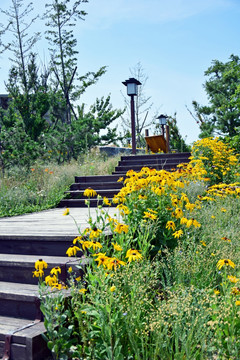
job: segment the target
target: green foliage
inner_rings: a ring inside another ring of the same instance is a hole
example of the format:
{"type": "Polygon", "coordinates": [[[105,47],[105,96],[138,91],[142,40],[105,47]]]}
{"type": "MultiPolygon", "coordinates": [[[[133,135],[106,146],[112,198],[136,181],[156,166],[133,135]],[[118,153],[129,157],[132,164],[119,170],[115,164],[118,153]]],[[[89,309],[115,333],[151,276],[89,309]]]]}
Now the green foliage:
{"type": "Polygon", "coordinates": [[[239,93],[240,83],[239,79],[240,69],[240,61],[239,56],[231,55],[229,61],[225,63],[215,60],[213,61],[213,65],[208,68],[205,74],[208,78],[204,85],[209,101],[209,106],[201,106],[196,101],[192,101],[196,115],[194,116],[197,122],[200,123],[200,128],[202,132],[199,136],[202,138],[214,135],[216,133],[221,135],[222,134],[232,136],[236,135],[236,129],[240,124],[240,108],[239,93]]]}

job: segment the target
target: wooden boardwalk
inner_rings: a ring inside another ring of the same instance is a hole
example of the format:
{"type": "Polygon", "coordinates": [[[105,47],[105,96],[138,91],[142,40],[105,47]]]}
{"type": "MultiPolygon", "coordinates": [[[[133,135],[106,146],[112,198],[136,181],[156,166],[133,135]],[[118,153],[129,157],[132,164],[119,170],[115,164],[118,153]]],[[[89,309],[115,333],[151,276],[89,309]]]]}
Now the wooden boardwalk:
{"type": "MultiPolygon", "coordinates": [[[[83,267],[85,262],[84,258],[79,259],[66,257],[66,249],[72,244],[72,241],[79,233],[78,229],[82,231],[89,226],[88,221],[89,215],[87,206],[84,208],[70,208],[70,215],[62,216],[65,209],[59,208],[18,216],[4,218],[0,218],[0,358],[11,360],[49,360],[51,356],[46,344],[41,335],[44,331],[44,325],[39,314],[39,308],[37,304],[38,294],[37,278],[33,278],[32,273],[34,269],[34,263],[40,258],[44,259],[49,265],[49,269],[59,265],[65,271],[70,265],[79,271],[76,267],[80,261],[83,267]]],[[[109,215],[118,217],[116,208],[103,208],[109,215]]],[[[93,220],[96,220],[96,208],[90,208],[90,214],[93,220]]]]}
{"type": "MultiPolygon", "coordinates": [[[[19,216],[0,218],[0,235],[17,236],[30,236],[28,235],[37,236],[63,236],[71,235],[73,236],[78,235],[77,225],[81,232],[88,226],[88,210],[86,206],[85,208],[70,208],[70,215],[66,216],[63,216],[64,209],[60,208],[43,211],[19,216]],[[77,227],[73,219],[73,218],[76,220],[77,227]]],[[[104,211],[107,211],[112,216],[117,213],[117,208],[104,208],[104,211]]],[[[96,208],[91,208],[90,212],[93,222],[96,218],[96,208]]]]}

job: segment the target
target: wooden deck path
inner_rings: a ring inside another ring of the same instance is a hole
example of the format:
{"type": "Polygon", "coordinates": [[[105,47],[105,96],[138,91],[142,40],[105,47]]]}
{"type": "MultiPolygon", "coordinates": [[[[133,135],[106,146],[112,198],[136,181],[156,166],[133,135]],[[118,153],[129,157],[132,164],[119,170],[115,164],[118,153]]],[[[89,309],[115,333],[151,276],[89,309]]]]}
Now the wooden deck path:
{"type": "MultiPolygon", "coordinates": [[[[88,225],[87,221],[88,219],[88,210],[86,206],[85,208],[70,208],[70,216],[63,216],[64,209],[60,208],[43,211],[19,216],[0,218],[0,235],[6,235],[10,236],[14,235],[19,236],[27,235],[38,236],[49,236],[78,235],[78,231],[73,218],[76,220],[77,224],[81,231],[85,229],[88,225]]],[[[117,213],[116,208],[109,207],[111,208],[104,208],[104,211],[107,211],[112,216],[117,213]]],[[[90,208],[90,214],[94,221],[96,218],[96,208],[90,208]]]]}
{"type": "MultiPolygon", "coordinates": [[[[64,267],[75,266],[81,261],[84,267],[85,259],[71,259],[66,256],[66,249],[72,244],[72,240],[79,234],[78,227],[82,232],[88,225],[88,208],[70,208],[70,215],[62,216],[65,209],[59,208],[18,216],[4,218],[0,218],[0,360],[4,355],[4,360],[49,360],[51,357],[46,344],[41,335],[44,331],[43,321],[39,321],[39,311],[36,307],[36,300],[38,297],[38,291],[37,278],[33,278],[32,273],[34,269],[34,263],[40,258],[44,259],[49,265],[49,268],[59,265],[64,267]],[[73,219],[75,219],[77,227],[73,219]]],[[[116,208],[103,208],[110,215],[119,217],[116,208]]],[[[90,208],[90,214],[94,222],[96,218],[96,208],[90,208]]]]}

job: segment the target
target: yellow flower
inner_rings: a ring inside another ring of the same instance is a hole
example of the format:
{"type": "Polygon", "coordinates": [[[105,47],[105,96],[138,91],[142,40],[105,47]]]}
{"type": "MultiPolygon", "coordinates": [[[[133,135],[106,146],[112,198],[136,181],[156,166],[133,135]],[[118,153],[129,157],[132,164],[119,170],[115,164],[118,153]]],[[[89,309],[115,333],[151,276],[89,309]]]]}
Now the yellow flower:
{"type": "Polygon", "coordinates": [[[181,218],[183,216],[183,212],[181,208],[177,207],[174,212],[175,213],[173,213],[176,218],[181,218]]]}
{"type": "Polygon", "coordinates": [[[35,262],[35,269],[38,270],[43,270],[45,267],[45,270],[48,266],[48,265],[44,260],[40,259],[39,260],[35,262]]]}
{"type": "Polygon", "coordinates": [[[78,277],[74,279],[78,282],[81,280],[81,276],[78,276],[78,277]]]}
{"type": "Polygon", "coordinates": [[[215,295],[219,295],[220,293],[220,291],[216,289],[214,289],[214,293],[215,295]]]}
{"type": "Polygon", "coordinates": [[[110,243],[113,245],[114,249],[114,250],[118,251],[122,251],[123,250],[121,246],[119,244],[115,243],[110,243]]]}
{"type": "Polygon", "coordinates": [[[71,273],[72,273],[73,270],[71,266],[68,268],[68,272],[71,273]]]}
{"type": "Polygon", "coordinates": [[[227,242],[231,242],[231,240],[230,239],[226,237],[222,237],[221,239],[227,242]]]}
{"type": "Polygon", "coordinates": [[[177,231],[172,234],[175,238],[180,238],[183,234],[183,229],[182,231],[181,229],[177,231]]]}
{"type": "Polygon", "coordinates": [[[85,288],[81,288],[79,291],[79,293],[84,294],[85,294],[87,290],[85,288]]]}
{"type": "Polygon", "coordinates": [[[97,249],[101,249],[102,247],[101,243],[96,241],[93,241],[92,243],[92,247],[95,252],[97,249]]]}
{"type": "Polygon", "coordinates": [[[95,238],[98,238],[102,232],[102,230],[98,229],[94,229],[90,231],[89,237],[91,240],[95,238]]]}
{"type": "Polygon", "coordinates": [[[166,225],[166,228],[170,230],[171,229],[174,231],[176,227],[174,222],[172,221],[168,221],[166,225]]]}
{"type": "Polygon", "coordinates": [[[83,194],[84,196],[88,197],[92,197],[97,196],[97,192],[91,188],[87,188],[87,190],[86,188],[83,194]]]}
{"type": "Polygon", "coordinates": [[[212,214],[211,218],[214,219],[217,217],[213,215],[212,214]]]}
{"type": "Polygon", "coordinates": [[[52,287],[56,282],[57,284],[57,277],[55,275],[53,276],[48,275],[45,279],[45,283],[48,285],[52,287]]]}
{"type": "Polygon", "coordinates": [[[97,256],[98,257],[94,260],[97,262],[98,262],[98,268],[101,264],[102,265],[105,267],[107,266],[107,262],[109,258],[106,255],[106,253],[99,253],[97,254],[93,254],[93,256],[97,256]]]}
{"type": "Polygon", "coordinates": [[[185,206],[185,208],[191,212],[192,212],[196,205],[191,203],[187,203],[185,206]]]}
{"type": "Polygon", "coordinates": [[[114,267],[115,272],[116,270],[116,269],[120,267],[122,264],[122,266],[126,265],[126,263],[114,257],[112,258],[108,258],[107,262],[107,266],[108,270],[112,270],[114,267]]]}
{"type": "Polygon", "coordinates": [[[220,259],[217,264],[217,268],[220,270],[223,266],[231,266],[233,269],[235,266],[235,264],[229,259],[220,259]]]}
{"type": "Polygon", "coordinates": [[[37,270],[36,269],[33,273],[33,277],[42,277],[44,275],[44,271],[41,269],[37,270]]]}
{"type": "Polygon", "coordinates": [[[110,289],[111,292],[114,292],[116,290],[116,286],[112,286],[110,289]]]}
{"type": "Polygon", "coordinates": [[[111,202],[109,201],[107,197],[103,197],[103,204],[108,205],[106,206],[111,206],[111,202]]]}
{"type": "Polygon", "coordinates": [[[93,243],[90,241],[89,241],[85,240],[87,241],[81,240],[79,241],[81,245],[83,250],[85,251],[87,249],[91,248],[93,243]]]}
{"type": "Polygon", "coordinates": [[[240,306],[240,301],[238,299],[235,303],[236,306],[240,306]]]}
{"type": "Polygon", "coordinates": [[[117,180],[117,182],[121,182],[125,180],[123,179],[125,178],[121,177],[117,180]]]}
{"type": "Polygon", "coordinates": [[[201,241],[199,242],[203,245],[202,246],[206,247],[207,246],[205,242],[203,241],[201,241]]]}
{"type": "Polygon", "coordinates": [[[222,207],[221,210],[222,212],[226,212],[227,210],[226,209],[222,207]]]}
{"type": "Polygon", "coordinates": [[[156,220],[157,219],[157,215],[154,214],[149,212],[144,211],[144,218],[148,218],[152,220],[156,220]]]}
{"type": "Polygon", "coordinates": [[[137,260],[137,261],[142,259],[142,255],[141,254],[138,250],[130,249],[129,249],[126,254],[126,258],[128,258],[128,262],[129,262],[137,260]]]}
{"type": "Polygon", "coordinates": [[[231,275],[228,275],[228,277],[229,281],[233,283],[237,283],[239,280],[240,279],[236,277],[231,275]]]}
{"type": "Polygon", "coordinates": [[[72,245],[71,245],[66,252],[66,253],[69,257],[74,256],[75,256],[78,251],[80,251],[80,248],[76,246],[72,245]]]}
{"type": "Polygon", "coordinates": [[[116,232],[120,234],[123,232],[127,233],[128,231],[129,226],[127,225],[118,223],[114,230],[114,232],[116,232]]]}
{"type": "Polygon", "coordinates": [[[50,274],[53,275],[57,275],[59,273],[60,275],[61,271],[61,269],[58,265],[56,268],[55,266],[52,270],[51,268],[50,274]]]}
{"type": "Polygon", "coordinates": [[[66,216],[70,214],[70,212],[69,208],[66,208],[66,209],[63,213],[64,216],[66,216]]]}
{"type": "Polygon", "coordinates": [[[188,220],[187,218],[183,217],[182,217],[180,221],[180,224],[183,225],[187,224],[188,220]]]}
{"type": "Polygon", "coordinates": [[[83,236],[76,236],[78,237],[74,238],[73,243],[74,245],[83,238],[81,237],[83,236]]]}

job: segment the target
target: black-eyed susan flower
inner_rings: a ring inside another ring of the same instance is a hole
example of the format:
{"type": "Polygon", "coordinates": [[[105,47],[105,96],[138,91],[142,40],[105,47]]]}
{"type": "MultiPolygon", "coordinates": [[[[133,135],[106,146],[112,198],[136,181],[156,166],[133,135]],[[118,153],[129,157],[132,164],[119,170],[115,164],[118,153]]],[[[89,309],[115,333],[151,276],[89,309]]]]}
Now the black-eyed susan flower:
{"type": "Polygon", "coordinates": [[[42,270],[47,268],[48,266],[48,265],[44,260],[40,259],[36,261],[35,264],[35,269],[38,270],[42,270]]]}
{"type": "Polygon", "coordinates": [[[95,261],[98,262],[98,268],[101,265],[103,265],[103,267],[107,267],[108,256],[106,256],[106,253],[99,253],[97,254],[93,254],[93,256],[97,256],[96,257],[95,261]]]}
{"type": "Polygon", "coordinates": [[[46,285],[48,285],[52,287],[52,286],[58,282],[57,278],[54,274],[54,276],[48,275],[49,276],[45,277],[45,281],[46,285]]]}
{"type": "Polygon", "coordinates": [[[217,264],[217,268],[220,270],[223,266],[229,266],[233,268],[235,267],[234,261],[233,263],[230,259],[220,259],[217,264]]]}
{"type": "Polygon", "coordinates": [[[92,197],[97,196],[97,192],[91,188],[87,188],[87,190],[86,188],[83,194],[84,196],[88,197],[92,197]]]}
{"type": "Polygon", "coordinates": [[[76,255],[79,250],[80,252],[80,248],[77,246],[71,245],[66,252],[66,253],[69,257],[74,256],[76,255]]]}
{"type": "Polygon", "coordinates": [[[70,212],[69,208],[66,208],[64,212],[63,211],[63,216],[66,216],[70,214],[70,212]]]}
{"type": "Polygon", "coordinates": [[[81,245],[83,250],[86,251],[84,250],[89,249],[91,248],[93,243],[91,242],[93,241],[84,240],[80,240],[79,242],[81,245]]]}
{"type": "Polygon", "coordinates": [[[182,231],[181,229],[177,231],[172,234],[175,238],[180,238],[183,234],[183,229],[182,231]]]}
{"type": "Polygon", "coordinates": [[[171,229],[174,231],[176,227],[175,223],[172,221],[168,221],[166,224],[166,228],[170,230],[171,229]]]}
{"type": "Polygon", "coordinates": [[[174,212],[173,215],[174,216],[177,218],[179,218],[183,217],[183,212],[181,208],[177,207],[174,212]]]}
{"type": "Polygon", "coordinates": [[[74,245],[82,239],[82,236],[76,236],[78,237],[74,238],[73,243],[74,245]]]}
{"type": "Polygon", "coordinates": [[[129,249],[126,254],[126,258],[128,259],[128,262],[137,261],[142,259],[142,257],[141,253],[137,250],[133,249],[129,249]]]}
{"type": "Polygon", "coordinates": [[[108,258],[107,262],[107,266],[108,270],[110,270],[114,269],[116,272],[117,268],[118,268],[127,264],[125,262],[120,260],[115,257],[111,258],[108,258]]]}
{"type": "Polygon", "coordinates": [[[102,246],[100,242],[94,241],[92,243],[92,249],[95,251],[102,248],[102,246]]]}
{"type": "Polygon", "coordinates": [[[92,239],[97,238],[101,235],[102,231],[103,230],[97,229],[92,229],[89,234],[89,237],[92,241],[92,239]]]}
{"type": "Polygon", "coordinates": [[[128,233],[129,226],[124,224],[118,223],[114,230],[114,232],[121,234],[122,232],[127,233],[128,233]]]}
{"type": "Polygon", "coordinates": [[[85,294],[87,290],[85,288],[81,288],[79,291],[80,294],[85,294]]]}
{"type": "Polygon", "coordinates": [[[231,240],[230,239],[226,237],[222,237],[221,240],[223,240],[223,241],[231,243],[231,240]]]}
{"type": "Polygon", "coordinates": [[[157,219],[157,215],[153,213],[145,211],[144,212],[144,218],[151,219],[152,220],[156,220],[157,219]]]}
{"type": "Polygon", "coordinates": [[[109,206],[111,206],[111,203],[107,197],[103,197],[103,204],[109,206]]]}
{"type": "Polygon", "coordinates": [[[61,274],[61,269],[58,265],[56,268],[55,266],[52,270],[51,268],[50,274],[52,275],[56,275],[57,276],[59,274],[61,274]]]}
{"type": "Polygon", "coordinates": [[[236,295],[240,295],[240,288],[238,287],[233,287],[231,290],[231,294],[236,295]]]}
{"type": "Polygon", "coordinates": [[[33,271],[33,277],[43,277],[44,273],[45,272],[41,269],[33,271]]]}
{"type": "Polygon", "coordinates": [[[228,275],[228,277],[229,281],[233,283],[237,283],[240,279],[234,276],[230,275],[228,275]]]}
{"type": "Polygon", "coordinates": [[[123,249],[119,244],[115,243],[111,242],[113,243],[111,243],[114,248],[114,250],[118,251],[122,251],[123,249]]]}

